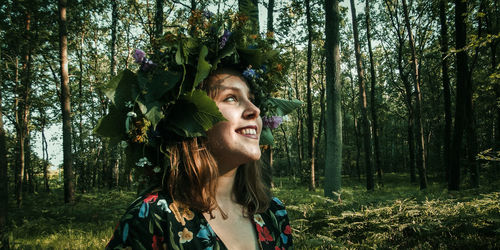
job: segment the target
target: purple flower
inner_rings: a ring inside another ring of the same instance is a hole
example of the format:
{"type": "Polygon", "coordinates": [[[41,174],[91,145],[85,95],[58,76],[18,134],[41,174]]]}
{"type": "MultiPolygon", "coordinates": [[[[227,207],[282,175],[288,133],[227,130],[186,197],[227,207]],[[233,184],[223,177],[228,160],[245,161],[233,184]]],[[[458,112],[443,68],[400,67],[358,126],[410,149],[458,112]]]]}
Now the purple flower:
{"type": "Polygon", "coordinates": [[[273,129],[277,128],[283,121],[282,117],[278,116],[272,116],[270,117],[264,117],[262,118],[263,122],[263,126],[268,128],[273,129]]]}
{"type": "Polygon", "coordinates": [[[145,58],[145,52],[139,49],[135,49],[135,51],[133,55],[134,60],[135,58],[135,63],[142,63],[145,58]]]}
{"type": "Polygon", "coordinates": [[[228,41],[229,37],[231,34],[231,32],[227,30],[225,30],[223,36],[222,34],[221,40],[219,44],[221,46],[218,48],[222,49],[225,46],[227,41],[228,41]]]}
{"type": "Polygon", "coordinates": [[[242,75],[246,78],[248,79],[252,79],[256,77],[257,75],[255,70],[250,68],[243,71],[242,75]]]}

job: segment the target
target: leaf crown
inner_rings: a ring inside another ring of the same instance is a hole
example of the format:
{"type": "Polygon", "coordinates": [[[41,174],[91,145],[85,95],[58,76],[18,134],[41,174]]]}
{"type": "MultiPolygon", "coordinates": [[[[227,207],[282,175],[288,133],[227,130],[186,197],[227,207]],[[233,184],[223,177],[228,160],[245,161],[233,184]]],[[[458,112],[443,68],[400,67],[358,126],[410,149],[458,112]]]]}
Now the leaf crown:
{"type": "Polygon", "coordinates": [[[152,44],[154,52],[148,56],[142,50],[136,50],[132,56],[140,66],[136,72],[127,69],[121,72],[105,86],[104,92],[111,101],[108,114],[102,117],[95,129],[95,133],[111,138],[112,143],[123,141],[134,144],[159,145],[156,139],[161,138],[162,143],[166,141],[175,142],[184,138],[205,136],[207,130],[217,123],[225,120],[214,102],[199,86],[211,73],[220,67],[230,67],[241,71],[255,97],[255,103],[261,110],[261,115],[264,120],[264,127],[261,136],[261,144],[268,145],[274,143],[270,128],[276,128],[276,121],[282,121],[280,118],[300,106],[301,102],[297,100],[292,101],[273,98],[285,80],[288,61],[281,55],[279,46],[275,46],[273,34],[268,32],[265,36],[252,33],[252,28],[245,15],[229,12],[217,16],[209,12],[194,11],[189,19],[187,28],[178,27],[167,32],[152,44]]]}

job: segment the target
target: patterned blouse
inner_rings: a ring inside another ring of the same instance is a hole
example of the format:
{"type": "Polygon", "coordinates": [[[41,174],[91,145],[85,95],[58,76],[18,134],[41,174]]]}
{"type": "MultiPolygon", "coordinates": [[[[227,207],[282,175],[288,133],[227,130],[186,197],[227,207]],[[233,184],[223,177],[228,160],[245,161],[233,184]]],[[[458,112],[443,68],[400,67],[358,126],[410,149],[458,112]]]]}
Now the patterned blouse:
{"type": "MultiPolygon", "coordinates": [[[[172,249],[176,250],[191,249],[227,249],[200,212],[193,211],[172,200],[169,196],[160,191],[144,195],[133,202],[119,222],[111,239],[105,249],[172,249]]],[[[292,236],[287,213],[281,201],[273,197],[270,206],[264,213],[255,214],[252,220],[258,239],[260,249],[292,249],[292,236]]]]}

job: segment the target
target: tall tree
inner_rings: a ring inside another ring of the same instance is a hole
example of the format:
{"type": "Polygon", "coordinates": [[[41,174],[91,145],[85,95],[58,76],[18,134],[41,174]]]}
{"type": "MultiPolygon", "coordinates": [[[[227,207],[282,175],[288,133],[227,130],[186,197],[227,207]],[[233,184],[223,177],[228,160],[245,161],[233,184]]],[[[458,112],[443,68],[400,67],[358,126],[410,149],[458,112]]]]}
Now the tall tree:
{"type": "Polygon", "coordinates": [[[67,8],[67,0],[59,0],[58,8],[59,10],[59,31],[60,59],[61,99],[60,97],[63,122],[63,158],[64,180],[64,199],[65,203],[74,203],[74,188],[73,179],[72,160],[73,162],[72,153],[72,137],[70,97],[68,62],[68,53],[67,30],[67,20],[66,16],[67,8]]]}
{"type": "Polygon", "coordinates": [[[310,4],[310,0],[306,0],[306,10],[307,30],[308,34],[307,45],[307,61],[306,78],[307,90],[307,116],[308,138],[308,148],[310,171],[310,183],[309,190],[315,190],[316,185],[315,182],[315,158],[314,148],[315,144],[314,133],[314,120],[312,108],[313,103],[312,102],[311,86],[312,68],[312,47],[313,31],[312,26],[310,4]]]}
{"type": "Polygon", "coordinates": [[[425,149],[425,143],[423,127],[422,120],[422,110],[421,106],[422,98],[420,87],[420,77],[418,60],[416,54],[415,42],[413,37],[413,33],[411,27],[406,0],[402,0],[404,17],[406,28],[408,32],[409,42],[410,46],[412,63],[413,69],[414,80],[415,100],[415,108],[414,112],[415,116],[417,148],[416,161],[418,172],[419,172],[420,188],[423,189],[427,188],[427,176],[426,172],[425,149]]]}
{"type": "MultiPolygon", "coordinates": [[[[22,68],[21,85],[16,87],[19,92],[19,99],[17,100],[16,121],[16,128],[18,139],[18,143],[19,151],[18,155],[19,159],[19,164],[17,168],[16,189],[17,206],[21,208],[22,204],[24,186],[27,179],[26,170],[29,166],[30,161],[28,160],[30,155],[29,142],[29,122],[30,112],[31,80],[31,62],[32,58],[31,51],[32,53],[31,40],[31,24],[32,18],[29,6],[23,6],[25,12],[24,35],[24,39],[26,39],[22,47],[23,53],[21,61],[22,61],[22,68]]],[[[16,72],[18,67],[16,63],[16,72]]],[[[16,78],[16,85],[18,82],[16,78]]]]}
{"type": "Polygon", "coordinates": [[[444,128],[443,149],[443,158],[444,168],[446,172],[446,180],[448,180],[450,172],[450,155],[451,133],[452,126],[451,109],[451,97],[449,71],[447,55],[448,51],[448,34],[447,27],[446,12],[448,4],[448,0],[440,0],[439,5],[440,20],[441,28],[440,32],[441,36],[441,56],[442,78],[443,90],[444,106],[445,124],[444,128]]]}
{"type": "MultiPolygon", "coordinates": [[[[8,168],[7,161],[6,136],[6,134],[3,123],[2,97],[2,91],[0,91],[0,249],[9,249],[9,241],[7,228],[8,208],[9,201],[8,190],[8,179],[7,172],[8,168]]],[[[0,87],[4,90],[3,81],[0,83],[0,87]]]]}
{"type": "Polygon", "coordinates": [[[327,102],[326,125],[326,148],[325,171],[324,196],[335,198],[340,199],[342,159],[342,126],[341,103],[340,65],[339,43],[340,39],[340,26],[341,18],[339,10],[339,4],[338,0],[325,0],[324,6],[325,10],[325,32],[326,38],[325,43],[326,65],[326,88],[327,102]]]}
{"type": "Polygon", "coordinates": [[[362,128],[363,133],[362,133],[364,149],[365,155],[366,183],[367,190],[374,190],[374,185],[372,167],[371,134],[369,120],[368,121],[367,102],[364,71],[362,63],[360,48],[356,11],[354,0],[350,0],[351,5],[352,23],[354,42],[356,62],[356,66],[358,75],[359,99],[360,109],[361,110],[362,128]]]}
{"type": "Polygon", "coordinates": [[[365,0],[366,4],[365,15],[367,38],[368,47],[370,63],[371,85],[371,109],[372,123],[374,139],[374,148],[375,164],[375,168],[377,171],[377,175],[379,184],[382,185],[382,166],[380,156],[380,152],[379,133],[377,112],[376,93],[376,79],[375,66],[372,49],[371,42],[371,28],[370,11],[369,0],[365,0]]]}
{"type": "Polygon", "coordinates": [[[400,77],[403,83],[405,100],[407,111],[408,112],[407,119],[407,135],[409,162],[408,162],[410,173],[410,180],[412,183],[416,182],[415,165],[415,153],[414,130],[414,112],[412,102],[412,93],[413,93],[411,85],[408,79],[408,75],[405,71],[405,67],[403,64],[403,59],[404,57],[403,52],[405,43],[403,38],[404,30],[401,25],[398,15],[398,6],[394,6],[394,4],[387,0],[385,0],[387,11],[390,17],[392,27],[397,37],[397,67],[399,71],[400,77]]]}
{"type": "Polygon", "coordinates": [[[460,182],[460,154],[462,143],[462,138],[465,120],[465,105],[467,94],[466,94],[469,76],[468,67],[468,57],[466,49],[465,51],[466,41],[466,30],[465,15],[467,11],[467,3],[461,0],[455,0],[455,41],[458,52],[456,54],[456,77],[457,81],[456,86],[456,102],[455,121],[453,135],[453,140],[450,155],[450,176],[448,184],[448,190],[459,190],[460,182]]]}

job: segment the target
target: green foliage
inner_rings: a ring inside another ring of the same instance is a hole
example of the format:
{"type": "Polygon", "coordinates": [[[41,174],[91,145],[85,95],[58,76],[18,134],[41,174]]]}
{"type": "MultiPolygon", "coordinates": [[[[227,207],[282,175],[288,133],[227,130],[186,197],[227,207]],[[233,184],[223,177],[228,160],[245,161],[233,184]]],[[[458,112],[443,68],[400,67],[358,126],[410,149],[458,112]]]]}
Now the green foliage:
{"type": "MultiPolygon", "coordinates": [[[[276,178],[273,193],[283,201],[287,208],[293,230],[295,249],[319,249],[340,248],[369,249],[384,248],[417,249],[440,248],[491,249],[500,248],[500,193],[498,189],[500,183],[496,180],[488,188],[467,190],[459,192],[448,192],[444,187],[434,183],[430,185],[427,191],[419,191],[417,187],[407,184],[408,176],[389,174],[385,175],[387,185],[372,192],[365,192],[364,184],[349,178],[343,178],[344,188],[341,193],[341,202],[323,197],[321,191],[309,191],[306,186],[297,185],[294,179],[284,178],[276,178]]],[[[62,189],[56,189],[52,194],[41,193],[26,199],[23,209],[12,209],[10,215],[12,248],[17,249],[33,248],[38,249],[52,248],[57,249],[102,249],[108,242],[116,224],[130,202],[135,199],[136,192],[112,191],[92,192],[78,196],[76,206],[61,205],[62,189]]]]}
{"type": "Polygon", "coordinates": [[[294,241],[296,249],[356,248],[367,249],[388,248],[411,249],[446,248],[491,249],[500,247],[500,194],[497,181],[489,187],[481,190],[476,189],[459,192],[448,192],[445,187],[434,183],[424,192],[418,190],[418,188],[407,184],[408,176],[385,174],[386,186],[370,193],[365,191],[364,184],[348,178],[343,178],[344,188],[341,193],[341,202],[323,197],[321,191],[309,191],[304,187],[297,186],[293,181],[283,178],[274,181],[278,187],[273,192],[286,204],[294,234],[294,241]]]}

